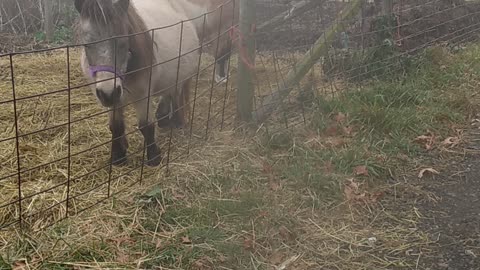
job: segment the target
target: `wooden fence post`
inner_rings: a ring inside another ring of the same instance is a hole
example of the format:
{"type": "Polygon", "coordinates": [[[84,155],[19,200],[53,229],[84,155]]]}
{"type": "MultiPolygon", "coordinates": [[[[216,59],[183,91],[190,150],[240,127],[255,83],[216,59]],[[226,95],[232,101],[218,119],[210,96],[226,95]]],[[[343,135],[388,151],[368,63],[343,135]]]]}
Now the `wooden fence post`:
{"type": "Polygon", "coordinates": [[[256,0],[239,0],[240,4],[240,40],[238,68],[238,77],[237,81],[238,85],[237,96],[237,114],[238,120],[247,122],[252,120],[254,89],[254,75],[255,71],[253,68],[255,64],[255,60],[256,44],[255,40],[256,24],[256,0]]]}
{"type": "Polygon", "coordinates": [[[329,47],[335,39],[337,33],[344,29],[346,23],[357,15],[362,5],[363,0],[352,0],[337,17],[333,26],[322,34],[322,35],[297,64],[294,68],[289,71],[285,77],[284,81],[280,86],[278,91],[272,93],[264,98],[263,102],[263,106],[257,108],[253,115],[256,122],[260,123],[264,122],[290,92],[308,73],[318,60],[324,55],[328,53],[329,47]]]}
{"type": "Polygon", "coordinates": [[[45,18],[44,24],[46,39],[47,42],[51,42],[53,41],[54,33],[54,24],[53,11],[54,13],[53,6],[53,0],[45,0],[43,1],[44,5],[44,16],[45,14],[44,20],[45,18]]]}

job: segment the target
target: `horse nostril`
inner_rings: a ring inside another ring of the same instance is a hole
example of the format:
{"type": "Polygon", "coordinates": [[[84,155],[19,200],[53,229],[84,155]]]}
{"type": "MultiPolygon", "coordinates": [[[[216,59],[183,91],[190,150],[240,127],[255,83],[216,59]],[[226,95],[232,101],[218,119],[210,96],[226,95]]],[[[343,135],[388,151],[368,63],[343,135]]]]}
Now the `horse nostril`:
{"type": "Polygon", "coordinates": [[[117,86],[114,92],[114,96],[116,97],[120,97],[121,95],[121,87],[119,86],[117,86]]]}
{"type": "Polygon", "coordinates": [[[96,94],[99,100],[103,101],[104,99],[105,101],[105,96],[104,92],[97,88],[96,90],[96,94]]]}
{"type": "Polygon", "coordinates": [[[112,100],[115,102],[119,101],[121,97],[122,90],[120,86],[117,86],[114,90],[112,94],[112,100]]]}

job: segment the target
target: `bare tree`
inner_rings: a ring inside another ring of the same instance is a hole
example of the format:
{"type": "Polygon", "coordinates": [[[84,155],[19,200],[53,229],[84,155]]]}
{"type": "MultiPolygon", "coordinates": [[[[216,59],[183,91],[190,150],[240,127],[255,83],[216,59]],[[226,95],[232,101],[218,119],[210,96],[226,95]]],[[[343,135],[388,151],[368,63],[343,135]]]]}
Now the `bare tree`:
{"type": "Polygon", "coordinates": [[[43,0],[44,12],[44,27],[46,36],[46,40],[47,42],[51,42],[53,40],[55,24],[54,26],[54,16],[53,12],[54,4],[53,0],[43,0]]]}
{"type": "Polygon", "coordinates": [[[8,32],[17,35],[21,34],[26,35],[30,35],[39,32],[44,32],[49,40],[52,39],[55,28],[56,25],[61,24],[69,26],[72,22],[72,1],[62,0],[0,0],[0,33],[6,33],[8,32]]]}

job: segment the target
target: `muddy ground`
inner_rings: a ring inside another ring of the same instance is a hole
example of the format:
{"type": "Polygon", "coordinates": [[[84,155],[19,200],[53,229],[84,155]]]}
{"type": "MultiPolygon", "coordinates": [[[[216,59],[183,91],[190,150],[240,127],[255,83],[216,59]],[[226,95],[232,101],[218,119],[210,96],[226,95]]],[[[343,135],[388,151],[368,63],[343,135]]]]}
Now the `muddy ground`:
{"type": "Polygon", "coordinates": [[[437,255],[431,258],[423,258],[418,269],[471,270],[480,269],[480,147],[480,131],[477,129],[470,132],[469,136],[470,142],[466,145],[464,153],[460,153],[457,158],[448,161],[443,174],[426,181],[421,181],[420,185],[426,191],[431,193],[434,199],[421,199],[417,205],[419,212],[424,214],[422,228],[426,232],[436,241],[433,246],[436,251],[437,255]]]}

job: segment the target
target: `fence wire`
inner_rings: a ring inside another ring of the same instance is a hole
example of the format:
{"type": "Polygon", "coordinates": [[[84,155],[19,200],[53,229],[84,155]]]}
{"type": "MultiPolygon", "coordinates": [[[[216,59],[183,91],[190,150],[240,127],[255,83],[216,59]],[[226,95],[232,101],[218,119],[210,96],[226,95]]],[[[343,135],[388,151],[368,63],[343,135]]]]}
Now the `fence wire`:
{"type": "MultiPolygon", "coordinates": [[[[134,105],[144,102],[145,98],[134,100],[125,105],[126,115],[126,131],[123,136],[129,143],[126,166],[112,166],[111,160],[112,136],[108,127],[108,114],[112,111],[97,105],[89,87],[94,84],[86,82],[80,68],[80,50],[86,43],[32,51],[0,54],[0,189],[0,229],[5,230],[20,227],[24,229],[41,230],[60,221],[77,215],[149,179],[160,180],[173,164],[180,163],[196,148],[201,148],[203,141],[214,140],[214,132],[235,129],[237,66],[239,49],[233,45],[228,60],[229,71],[224,81],[219,83],[215,81],[217,62],[206,49],[218,51],[217,40],[234,38],[231,32],[237,23],[225,26],[220,20],[214,39],[205,37],[195,50],[183,51],[180,41],[178,53],[166,60],[129,73],[151,72],[152,68],[174,62],[179,63],[184,56],[198,53],[195,73],[189,77],[177,80],[171,87],[175,87],[187,80],[191,80],[190,100],[184,105],[189,108],[188,125],[182,129],[171,127],[157,130],[155,141],[162,151],[163,162],[157,169],[146,166],[148,144],[144,143],[132,111],[134,105]]],[[[426,48],[440,44],[455,49],[464,43],[478,40],[480,4],[474,2],[437,0],[433,1],[395,1],[392,12],[387,14],[379,3],[364,3],[358,15],[347,21],[338,21],[337,16],[350,2],[318,1],[306,11],[296,15],[293,2],[257,1],[257,25],[266,23],[280,14],[286,14],[283,22],[257,32],[257,56],[255,64],[255,108],[265,106],[264,99],[287,85],[287,74],[295,71],[300,60],[308,55],[309,49],[335,25],[344,25],[330,44],[322,58],[317,60],[305,78],[289,90],[289,95],[276,105],[277,109],[262,126],[269,135],[291,131],[300,125],[309,126],[318,111],[321,99],[332,99],[368,80],[402,73],[408,62],[426,48]]],[[[191,20],[147,31],[151,36],[162,36],[162,31],[173,28],[181,31],[188,21],[205,24],[207,16],[227,12],[221,6],[215,10],[191,20]]],[[[150,119],[146,126],[157,126],[157,120],[150,119]]],[[[146,98],[156,102],[157,94],[151,94],[146,98]]],[[[237,0],[229,0],[230,4],[239,5],[237,0]]],[[[130,38],[142,33],[124,36],[130,38]]],[[[116,37],[101,42],[120,38],[116,37]]]]}
{"type": "MultiPolygon", "coordinates": [[[[358,89],[367,82],[381,78],[396,78],[405,72],[426,49],[437,45],[446,47],[453,51],[461,49],[464,43],[478,41],[479,19],[480,4],[476,1],[423,0],[425,1],[394,1],[391,12],[384,10],[383,1],[368,2],[364,1],[360,10],[354,18],[344,21],[338,20],[338,14],[353,1],[313,1],[308,10],[287,19],[285,23],[270,27],[264,32],[260,29],[258,34],[257,75],[262,78],[257,81],[256,105],[261,108],[273,105],[264,103],[265,98],[285,87],[287,75],[297,68],[300,61],[307,56],[309,51],[315,43],[321,40],[328,45],[328,49],[320,58],[301,82],[286,90],[290,93],[280,104],[274,104],[278,109],[264,126],[271,134],[292,130],[299,125],[309,124],[316,117],[315,112],[321,111],[319,100],[326,99],[334,99],[350,89],[358,89]],[[332,43],[325,39],[324,33],[338,25],[341,30],[337,32],[332,43]]],[[[282,6],[276,0],[260,3],[259,13],[267,6],[273,6],[288,16],[292,3],[287,3],[282,6]]],[[[266,12],[257,17],[271,19],[266,12]]]]}

